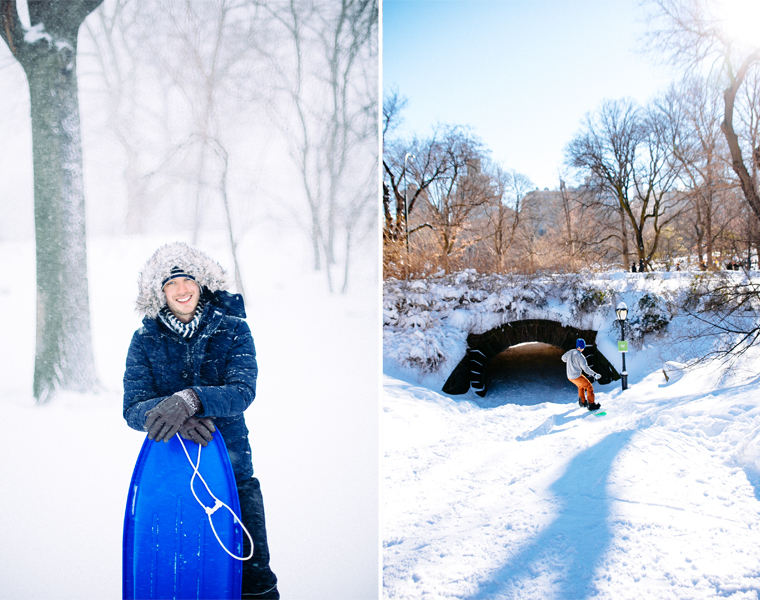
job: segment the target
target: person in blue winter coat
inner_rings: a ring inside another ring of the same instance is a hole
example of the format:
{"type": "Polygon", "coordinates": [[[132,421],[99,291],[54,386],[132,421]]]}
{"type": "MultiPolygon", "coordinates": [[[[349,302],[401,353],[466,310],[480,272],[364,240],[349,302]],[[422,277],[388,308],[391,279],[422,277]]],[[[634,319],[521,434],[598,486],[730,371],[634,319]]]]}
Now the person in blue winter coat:
{"type": "Polygon", "coordinates": [[[580,338],[576,342],[576,349],[570,350],[563,354],[561,358],[566,364],[566,371],[568,379],[577,386],[579,395],[579,406],[585,406],[591,411],[600,409],[600,405],[595,400],[593,386],[589,379],[583,375],[583,371],[597,380],[601,377],[588,366],[586,358],[582,354],[586,346],[584,339],[580,338]]]}
{"type": "MultiPolygon", "coordinates": [[[[225,270],[206,255],[182,242],[160,247],[147,262],[140,275],[137,309],[143,316],[142,326],[133,336],[126,361],[123,414],[129,426],[139,431],[146,431],[153,442],[168,441],[177,433],[185,439],[206,446],[217,428],[224,438],[237,484],[243,523],[254,540],[254,554],[243,566],[242,598],[278,599],[276,575],[271,571],[263,502],[259,481],[254,476],[248,432],[243,414],[255,397],[258,371],[254,341],[245,319],[246,315],[242,296],[226,291],[229,286],[225,270]]],[[[250,552],[249,540],[244,535],[244,555],[250,552]]]]}

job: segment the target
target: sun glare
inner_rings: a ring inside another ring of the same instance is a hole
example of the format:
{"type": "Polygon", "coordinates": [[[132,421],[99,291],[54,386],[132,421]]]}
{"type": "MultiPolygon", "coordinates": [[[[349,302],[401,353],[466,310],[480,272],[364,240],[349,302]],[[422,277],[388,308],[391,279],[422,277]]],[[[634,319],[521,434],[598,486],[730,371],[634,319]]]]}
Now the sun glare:
{"type": "Polygon", "coordinates": [[[760,0],[715,0],[715,14],[721,20],[725,33],[735,41],[753,47],[760,47],[760,0]]]}

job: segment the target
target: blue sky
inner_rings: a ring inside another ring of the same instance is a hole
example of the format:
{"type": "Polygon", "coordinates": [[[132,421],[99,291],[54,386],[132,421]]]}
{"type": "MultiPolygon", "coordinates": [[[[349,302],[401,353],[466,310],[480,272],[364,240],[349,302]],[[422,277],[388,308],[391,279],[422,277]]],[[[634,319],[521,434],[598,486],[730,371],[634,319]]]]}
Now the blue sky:
{"type": "Polygon", "coordinates": [[[469,125],[491,150],[493,159],[530,177],[537,187],[555,189],[559,183],[559,169],[563,169],[563,149],[578,129],[585,114],[596,109],[604,98],[632,97],[643,104],[675,78],[669,69],[657,65],[654,56],[644,53],[641,36],[646,27],[637,0],[383,0],[383,91],[395,88],[409,100],[399,134],[428,134],[435,122],[469,125]]]}

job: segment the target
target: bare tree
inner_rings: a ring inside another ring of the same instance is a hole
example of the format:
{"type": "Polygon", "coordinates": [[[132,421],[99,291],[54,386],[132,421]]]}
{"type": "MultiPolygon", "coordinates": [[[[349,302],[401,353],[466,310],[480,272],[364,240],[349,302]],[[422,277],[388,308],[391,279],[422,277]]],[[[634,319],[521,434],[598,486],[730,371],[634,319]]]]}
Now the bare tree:
{"type": "Polygon", "coordinates": [[[725,171],[728,167],[725,144],[720,128],[720,100],[715,88],[706,80],[696,76],[683,81],[679,87],[673,85],[663,97],[661,107],[669,122],[670,135],[673,139],[674,157],[681,167],[680,176],[687,198],[691,205],[692,223],[699,261],[709,266],[713,266],[716,240],[721,235],[728,221],[719,218],[728,206],[725,199],[731,185],[725,171]]]}
{"type": "MultiPolygon", "coordinates": [[[[411,141],[400,140],[384,144],[383,169],[383,181],[388,190],[388,194],[384,196],[384,226],[383,235],[386,242],[406,241],[406,214],[412,215],[418,201],[426,196],[429,187],[440,177],[444,177],[448,167],[447,155],[444,149],[451,131],[457,131],[458,128],[439,124],[435,128],[432,135],[427,138],[414,137],[411,141]]],[[[424,223],[412,228],[410,234],[421,226],[430,227],[429,223],[424,223]]]]}
{"type": "Polygon", "coordinates": [[[570,253],[570,259],[571,265],[574,261],[576,251],[573,236],[573,230],[570,206],[571,202],[571,198],[565,182],[560,176],[560,191],[562,200],[563,214],[565,221],[565,229],[566,237],[565,244],[569,247],[570,253]]]}
{"type": "Polygon", "coordinates": [[[651,42],[650,47],[653,51],[665,51],[672,62],[690,72],[704,65],[719,72],[725,83],[723,95],[723,118],[721,128],[727,143],[731,159],[731,165],[738,178],[745,198],[752,210],[760,219],[760,198],[757,181],[750,173],[760,162],[760,145],[752,148],[749,157],[745,157],[745,152],[735,129],[735,115],[737,96],[747,78],[760,64],[760,44],[732,38],[724,26],[723,19],[706,0],[648,0],[647,4],[652,10],[651,17],[653,28],[649,36],[651,42]]]}
{"type": "Polygon", "coordinates": [[[400,95],[399,90],[392,90],[389,94],[385,95],[383,101],[383,127],[382,134],[384,143],[386,134],[390,133],[399,126],[402,121],[402,117],[400,115],[401,111],[405,108],[408,103],[408,99],[400,95]]]}
{"type": "Polygon", "coordinates": [[[668,134],[667,122],[661,110],[654,106],[642,110],[629,100],[604,101],[595,115],[587,117],[582,130],[575,136],[566,149],[569,165],[588,173],[605,193],[598,195],[601,203],[607,198],[613,198],[621,221],[620,236],[624,266],[628,269],[628,227],[630,227],[639,261],[648,266],[657,250],[661,231],[679,211],[682,203],[679,195],[671,193],[678,176],[678,166],[672,158],[672,142],[668,134]]]}
{"type": "Polygon", "coordinates": [[[280,81],[280,88],[290,101],[277,115],[281,127],[288,132],[293,160],[299,172],[310,215],[309,225],[315,269],[324,269],[330,290],[334,287],[331,268],[336,262],[336,240],[340,234],[345,238],[345,253],[350,253],[360,222],[367,232],[375,212],[370,210],[377,186],[365,188],[367,164],[377,165],[377,104],[375,64],[377,53],[378,4],[373,0],[346,0],[316,3],[305,0],[292,0],[283,4],[267,3],[261,4],[284,32],[289,45],[287,52],[293,62],[272,60],[280,81]],[[297,127],[292,125],[289,109],[293,111],[297,127]]]}
{"type": "MultiPolygon", "coordinates": [[[[485,204],[493,201],[492,176],[482,165],[486,162],[485,150],[481,142],[466,127],[437,124],[430,137],[386,142],[383,156],[384,183],[387,193],[384,197],[384,263],[390,274],[407,276],[421,270],[410,266],[418,262],[423,271],[431,264],[448,270],[459,265],[464,252],[487,237],[488,233],[477,228],[475,221],[485,219],[485,204]],[[414,244],[408,243],[407,230],[410,236],[419,231],[414,244]],[[409,214],[409,223],[405,218],[405,214],[409,214]]],[[[473,259],[472,254],[463,260],[473,259]]]]}
{"type": "MultiPolygon", "coordinates": [[[[392,133],[398,126],[402,120],[401,113],[409,101],[400,95],[397,89],[383,98],[383,124],[382,129],[383,159],[383,173],[382,177],[383,193],[383,212],[384,216],[383,233],[383,242],[397,241],[401,232],[405,230],[405,223],[400,221],[400,217],[406,219],[404,211],[405,206],[404,199],[398,193],[398,182],[389,168],[386,158],[386,134],[392,133]],[[395,212],[393,212],[391,202],[391,186],[394,186],[394,194],[396,199],[395,212]],[[386,176],[390,180],[386,182],[386,176]]],[[[406,165],[404,164],[400,179],[405,175],[406,165]]]]}
{"type": "MultiPolygon", "coordinates": [[[[760,69],[754,68],[747,76],[743,90],[739,96],[737,116],[742,131],[740,138],[747,153],[754,156],[749,169],[751,178],[757,188],[760,183],[760,161],[756,155],[760,146],[760,69]]],[[[760,220],[753,211],[752,216],[748,218],[748,224],[749,236],[748,243],[754,245],[757,256],[760,258],[760,220]]]]}
{"type": "MultiPolygon", "coordinates": [[[[146,175],[144,163],[146,150],[150,145],[145,134],[151,127],[138,129],[134,124],[150,122],[154,129],[167,122],[165,115],[157,115],[154,107],[142,97],[141,88],[151,86],[143,79],[140,58],[145,54],[142,50],[144,46],[135,31],[139,26],[138,15],[147,8],[141,0],[117,0],[106,4],[84,23],[84,30],[95,50],[93,54],[97,68],[96,76],[102,81],[107,101],[105,105],[108,115],[108,124],[124,153],[125,164],[124,175],[127,202],[126,229],[127,233],[143,233],[146,216],[159,199],[149,193],[149,179],[146,175]]],[[[154,101],[166,95],[155,95],[150,102],[154,101]]]]}
{"type": "Polygon", "coordinates": [[[58,389],[88,391],[97,386],[92,349],[88,292],[82,156],[76,63],[79,28],[86,17],[100,5],[102,0],[74,2],[28,2],[30,29],[22,25],[14,0],[1,0],[0,5],[0,35],[25,72],[30,90],[33,154],[37,275],[37,336],[33,393],[38,402],[46,402],[58,389]]]}
{"type": "Polygon", "coordinates": [[[481,170],[481,162],[484,157],[484,148],[481,141],[464,128],[449,128],[441,139],[441,143],[436,148],[440,173],[428,186],[425,194],[421,196],[424,201],[423,219],[435,232],[441,257],[446,269],[453,252],[465,249],[456,247],[475,211],[487,203],[492,197],[491,181],[489,176],[481,170]]]}
{"type": "Polygon", "coordinates": [[[491,170],[492,186],[492,198],[483,206],[488,220],[488,229],[490,233],[491,247],[496,258],[496,269],[505,270],[507,256],[515,240],[516,233],[519,225],[523,199],[528,191],[533,188],[533,184],[528,177],[514,170],[507,170],[499,165],[494,165],[491,170]]]}
{"type": "Polygon", "coordinates": [[[222,165],[219,181],[219,190],[221,194],[227,223],[227,229],[234,266],[234,274],[237,291],[242,295],[245,301],[245,293],[238,255],[237,249],[238,241],[234,233],[232,211],[228,191],[228,183],[229,155],[227,150],[218,140],[212,139],[207,141],[210,147],[221,161],[222,165]]]}
{"type": "MultiPolygon", "coordinates": [[[[339,12],[333,17],[324,10],[317,13],[320,20],[319,36],[329,69],[329,86],[331,105],[329,113],[329,140],[326,150],[328,171],[328,199],[327,238],[324,245],[328,265],[337,263],[335,248],[340,230],[344,240],[344,267],[342,293],[348,290],[351,254],[355,237],[362,237],[374,229],[375,221],[377,146],[377,71],[373,68],[378,52],[377,44],[379,9],[377,0],[342,0],[339,12]],[[354,153],[366,156],[369,169],[361,170],[353,159],[354,153]],[[341,202],[340,197],[346,197],[348,201],[341,202]]],[[[330,283],[329,266],[326,272],[330,283]]]]}
{"type": "Polygon", "coordinates": [[[568,269],[575,272],[579,267],[606,264],[614,261],[619,253],[614,244],[619,242],[619,228],[615,222],[619,212],[609,208],[609,195],[597,185],[582,184],[575,188],[569,187],[564,179],[560,178],[560,188],[558,192],[561,207],[556,210],[560,216],[557,219],[558,226],[554,236],[556,249],[562,249],[561,260],[556,262],[557,268],[568,269]]]}
{"type": "Polygon", "coordinates": [[[264,38],[260,8],[253,2],[233,2],[229,0],[163,0],[159,4],[137,0],[114,0],[90,28],[98,69],[96,75],[106,84],[109,124],[124,151],[126,160],[127,232],[142,231],[147,215],[165,198],[172,202],[177,226],[191,228],[195,244],[202,227],[226,226],[235,268],[236,288],[244,295],[237,245],[248,224],[240,217],[249,203],[234,200],[234,186],[229,185],[230,164],[237,154],[239,164],[243,161],[233,141],[240,122],[252,113],[256,100],[263,95],[261,81],[258,41],[264,38]],[[172,191],[183,190],[172,198],[172,191]]]}
{"type": "Polygon", "coordinates": [[[634,167],[634,183],[637,214],[629,213],[639,258],[648,266],[657,252],[662,232],[682,210],[685,203],[683,196],[675,191],[675,185],[679,179],[680,165],[674,158],[673,152],[674,146],[668,127],[668,119],[662,109],[655,104],[647,108],[644,114],[642,124],[644,135],[642,150],[634,167]],[[647,233],[647,225],[651,229],[647,233]]]}
{"type": "Polygon", "coordinates": [[[631,100],[605,101],[595,115],[587,115],[582,129],[566,147],[566,159],[569,165],[589,173],[598,185],[602,193],[597,196],[601,204],[608,198],[613,199],[610,208],[617,212],[620,224],[619,239],[621,246],[621,254],[625,270],[629,268],[628,228],[626,220],[632,213],[632,199],[630,194],[633,184],[635,156],[642,137],[640,124],[639,109],[631,100]]]}
{"type": "MultiPolygon", "coordinates": [[[[744,149],[748,153],[755,153],[760,146],[760,69],[753,69],[748,74],[741,92],[738,96],[737,103],[737,120],[742,132],[740,136],[742,140],[744,149]]],[[[760,172],[760,162],[756,158],[751,162],[749,170],[752,180],[757,183],[760,172]]]]}
{"type": "MultiPolygon", "coordinates": [[[[228,110],[240,110],[242,95],[235,92],[249,76],[248,67],[257,50],[255,35],[258,29],[257,8],[251,3],[242,3],[231,0],[166,0],[156,7],[146,7],[140,34],[141,43],[150,49],[158,82],[169,92],[178,92],[185,101],[183,127],[178,133],[168,162],[174,161],[177,167],[184,167],[183,179],[192,181],[193,243],[197,243],[200,227],[207,218],[207,206],[221,198],[224,205],[228,191],[221,184],[226,178],[229,157],[224,141],[226,134],[223,116],[228,110]],[[221,159],[221,165],[215,162],[215,157],[221,159]]],[[[230,228],[231,250],[235,254],[235,233],[230,228]]],[[[242,291],[242,282],[238,281],[238,289],[242,291]]],[[[227,201],[226,210],[231,210],[227,201]]],[[[232,221],[227,219],[228,228],[232,221]]]]}

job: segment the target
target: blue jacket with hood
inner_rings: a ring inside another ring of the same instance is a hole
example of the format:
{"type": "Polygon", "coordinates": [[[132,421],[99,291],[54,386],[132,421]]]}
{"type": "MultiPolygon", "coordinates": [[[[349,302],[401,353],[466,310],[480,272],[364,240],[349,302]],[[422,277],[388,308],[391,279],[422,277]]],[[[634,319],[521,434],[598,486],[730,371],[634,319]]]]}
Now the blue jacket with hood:
{"type": "MultiPolygon", "coordinates": [[[[171,330],[152,314],[153,309],[146,310],[142,326],[133,336],[128,353],[124,378],[124,395],[123,414],[129,426],[139,431],[144,431],[145,415],[161,401],[179,391],[190,388],[196,392],[203,406],[196,416],[211,418],[225,440],[236,479],[240,482],[253,476],[250,445],[243,413],[254,400],[256,391],[257,367],[254,341],[247,323],[243,320],[246,316],[242,296],[222,290],[212,291],[203,285],[203,298],[206,302],[197,331],[187,340],[171,330]]],[[[201,275],[196,278],[202,286],[205,278],[201,275]]],[[[194,275],[193,270],[180,265],[194,275]]]]}

